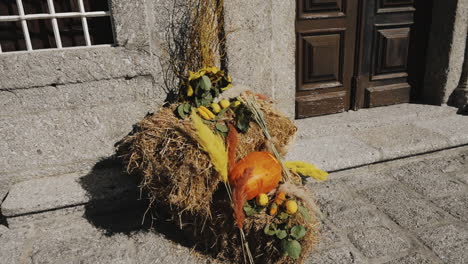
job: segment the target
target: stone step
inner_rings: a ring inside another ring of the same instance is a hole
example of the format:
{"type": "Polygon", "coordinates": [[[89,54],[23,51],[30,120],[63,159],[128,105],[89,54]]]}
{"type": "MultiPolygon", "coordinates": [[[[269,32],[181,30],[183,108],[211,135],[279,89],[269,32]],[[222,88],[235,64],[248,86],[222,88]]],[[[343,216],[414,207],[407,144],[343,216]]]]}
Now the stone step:
{"type": "MultiPolygon", "coordinates": [[[[303,160],[311,162],[327,171],[336,171],[399,158],[416,155],[468,144],[468,116],[455,115],[455,108],[415,105],[407,104],[375,109],[366,109],[355,112],[351,112],[302,120],[297,120],[299,130],[297,139],[287,156],[287,160],[303,160]]],[[[2,214],[8,219],[8,224],[22,222],[31,215],[40,215],[45,212],[49,214],[56,210],[60,214],[72,211],[101,212],[130,206],[138,200],[138,191],[137,184],[132,177],[123,173],[119,164],[107,164],[97,165],[91,172],[77,173],[31,180],[14,184],[1,207],[2,214]]]]}
{"type": "Polygon", "coordinates": [[[122,172],[122,170],[117,164],[112,167],[95,169],[90,172],[68,174],[59,176],[35,179],[18,183],[13,185],[1,206],[2,213],[7,219],[8,224],[13,225],[21,223],[33,216],[37,218],[43,213],[52,214],[64,214],[72,212],[98,213],[120,209],[134,205],[139,202],[137,182],[132,177],[122,172]]]}
{"type": "Polygon", "coordinates": [[[333,115],[323,116],[295,121],[299,129],[296,142],[292,146],[286,158],[290,160],[303,160],[311,162],[327,171],[336,171],[374,163],[406,157],[440,150],[468,144],[468,116],[456,115],[457,108],[445,106],[435,106],[410,104],[399,105],[354,111],[333,115]]]}

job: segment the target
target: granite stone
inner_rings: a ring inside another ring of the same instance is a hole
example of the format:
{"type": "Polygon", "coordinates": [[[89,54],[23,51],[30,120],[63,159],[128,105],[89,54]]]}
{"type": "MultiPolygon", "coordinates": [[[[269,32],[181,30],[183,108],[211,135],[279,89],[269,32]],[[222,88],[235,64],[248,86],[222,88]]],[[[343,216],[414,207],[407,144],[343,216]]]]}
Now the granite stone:
{"type": "Polygon", "coordinates": [[[381,226],[375,226],[377,227],[365,228],[352,232],[349,236],[352,243],[361,251],[363,255],[369,258],[374,258],[385,257],[394,254],[404,252],[410,249],[411,245],[406,238],[400,235],[393,230],[387,227],[381,226]]]}

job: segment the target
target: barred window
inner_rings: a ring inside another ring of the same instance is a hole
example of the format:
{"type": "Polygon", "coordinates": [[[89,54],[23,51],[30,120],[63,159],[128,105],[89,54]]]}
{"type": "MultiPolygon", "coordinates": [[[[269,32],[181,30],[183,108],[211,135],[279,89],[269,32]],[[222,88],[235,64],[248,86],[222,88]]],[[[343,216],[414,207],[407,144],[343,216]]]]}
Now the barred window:
{"type": "Polygon", "coordinates": [[[0,0],[0,52],[29,51],[47,49],[60,49],[69,47],[88,46],[109,46],[113,44],[114,40],[110,17],[109,6],[107,0],[0,0]]]}

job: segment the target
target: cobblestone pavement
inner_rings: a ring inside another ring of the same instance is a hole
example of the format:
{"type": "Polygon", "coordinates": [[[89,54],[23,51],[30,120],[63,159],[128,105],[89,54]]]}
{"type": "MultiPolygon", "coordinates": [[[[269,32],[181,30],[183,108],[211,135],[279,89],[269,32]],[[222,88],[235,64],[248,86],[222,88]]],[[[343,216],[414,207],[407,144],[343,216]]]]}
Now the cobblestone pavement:
{"type": "MultiPolygon", "coordinates": [[[[468,146],[455,149],[333,173],[326,183],[309,183],[323,212],[322,239],[316,250],[307,260],[308,264],[345,263],[385,263],[390,264],[403,263],[468,263],[468,146]]],[[[213,263],[214,261],[172,241],[178,239],[171,236],[171,230],[160,227],[162,234],[149,231],[139,226],[142,210],[103,216],[83,217],[82,213],[70,213],[61,215],[60,210],[51,216],[29,221],[20,226],[9,229],[0,225],[0,263],[170,263],[213,263]]]]}

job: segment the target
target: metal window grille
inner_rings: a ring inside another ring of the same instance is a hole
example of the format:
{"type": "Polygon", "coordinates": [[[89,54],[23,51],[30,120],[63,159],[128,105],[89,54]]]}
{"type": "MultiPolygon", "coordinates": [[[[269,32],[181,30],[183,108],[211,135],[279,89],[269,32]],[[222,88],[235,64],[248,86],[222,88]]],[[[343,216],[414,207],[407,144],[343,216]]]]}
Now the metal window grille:
{"type": "MultiPolygon", "coordinates": [[[[97,18],[107,17],[110,19],[110,11],[85,11],[85,4],[84,0],[77,0],[78,12],[56,12],[56,8],[54,5],[54,0],[46,0],[49,13],[25,14],[25,10],[23,4],[23,0],[10,0],[12,1],[16,1],[17,15],[2,15],[0,12],[0,23],[5,22],[9,22],[20,23],[20,26],[27,51],[39,50],[34,48],[31,40],[30,27],[29,22],[40,20],[46,20],[50,21],[55,41],[56,50],[65,48],[62,41],[61,31],[59,27],[58,19],[81,19],[81,26],[84,37],[84,45],[67,45],[72,47],[83,46],[111,46],[111,44],[101,44],[99,40],[93,43],[88,25],[88,21],[97,18]]],[[[109,27],[105,28],[112,38],[111,43],[113,43],[113,38],[112,29],[109,23],[109,27]]],[[[2,52],[1,37],[0,39],[0,55],[2,52]]]]}

